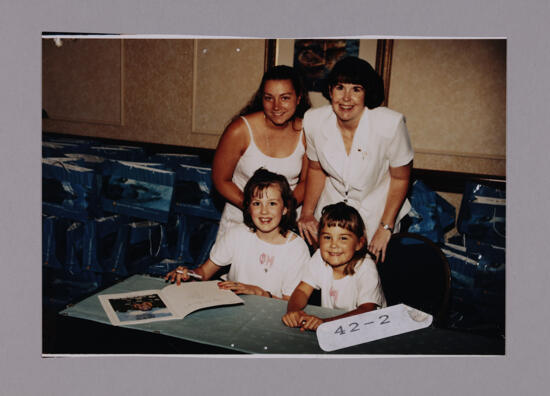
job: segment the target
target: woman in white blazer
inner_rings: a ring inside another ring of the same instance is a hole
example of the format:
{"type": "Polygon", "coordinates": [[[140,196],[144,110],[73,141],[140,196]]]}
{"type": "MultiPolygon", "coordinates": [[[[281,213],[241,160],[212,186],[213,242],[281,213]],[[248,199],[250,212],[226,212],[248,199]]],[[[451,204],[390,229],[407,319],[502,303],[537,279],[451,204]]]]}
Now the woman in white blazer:
{"type": "Polygon", "coordinates": [[[303,126],[306,134],[308,163],[306,188],[303,206],[298,225],[301,234],[311,244],[317,241],[318,220],[322,207],[336,202],[343,201],[356,208],[366,224],[369,250],[379,260],[384,261],[387,244],[399,221],[411,208],[405,197],[408,189],[413,157],[413,152],[403,115],[380,105],[384,98],[383,81],[367,61],[349,56],[338,62],[328,76],[324,95],[332,104],[323,107],[307,110],[303,120],[303,126]]]}

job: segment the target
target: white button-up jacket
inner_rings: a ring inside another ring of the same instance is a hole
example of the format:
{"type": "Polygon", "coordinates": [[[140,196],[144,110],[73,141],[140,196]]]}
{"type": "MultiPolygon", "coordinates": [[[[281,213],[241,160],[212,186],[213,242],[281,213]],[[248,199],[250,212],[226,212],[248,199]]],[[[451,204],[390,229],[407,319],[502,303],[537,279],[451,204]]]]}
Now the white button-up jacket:
{"type": "MultiPolygon", "coordinates": [[[[323,207],[336,202],[345,201],[360,212],[367,228],[368,240],[372,239],[382,216],[388,193],[390,181],[389,167],[399,167],[407,164],[412,160],[414,155],[403,115],[385,107],[372,109],[365,108],[354,136],[350,154],[347,155],[342,137],[337,124],[337,119],[330,105],[308,110],[304,117],[303,124],[307,142],[307,155],[310,160],[319,162],[323,169],[328,175],[324,188],[316,208],[315,216],[318,220],[323,207]]],[[[410,209],[410,204],[406,199],[396,219],[396,224],[410,209]]]]}

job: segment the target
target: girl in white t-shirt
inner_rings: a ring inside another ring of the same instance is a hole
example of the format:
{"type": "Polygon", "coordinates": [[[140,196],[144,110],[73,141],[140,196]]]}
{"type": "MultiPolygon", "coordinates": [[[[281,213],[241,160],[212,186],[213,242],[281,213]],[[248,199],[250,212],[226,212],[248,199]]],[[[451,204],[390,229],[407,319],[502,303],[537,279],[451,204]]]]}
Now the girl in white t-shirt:
{"type": "Polygon", "coordinates": [[[176,282],[179,286],[181,281],[186,281],[193,277],[199,277],[203,280],[208,280],[223,266],[231,264],[227,280],[219,283],[219,288],[231,290],[238,294],[252,294],[288,300],[290,296],[302,277],[302,268],[310,257],[308,248],[304,240],[291,231],[296,221],[296,203],[288,182],[284,176],[259,168],[244,186],[243,212],[244,224],[233,227],[215,243],[210,253],[210,258],[198,268],[192,271],[180,266],[166,275],[165,279],[176,282]]]}
{"type": "Polygon", "coordinates": [[[292,294],[287,307],[287,312],[282,319],[285,324],[290,327],[298,327],[302,330],[316,330],[319,325],[325,322],[370,311],[386,305],[375,263],[368,255],[366,247],[365,227],[360,214],[352,207],[342,202],[326,206],[322,212],[319,229],[319,248],[307,265],[301,282],[292,294]],[[321,303],[322,307],[346,309],[350,311],[342,315],[324,319],[311,315],[306,314],[303,310],[314,289],[321,289],[321,303]]]}

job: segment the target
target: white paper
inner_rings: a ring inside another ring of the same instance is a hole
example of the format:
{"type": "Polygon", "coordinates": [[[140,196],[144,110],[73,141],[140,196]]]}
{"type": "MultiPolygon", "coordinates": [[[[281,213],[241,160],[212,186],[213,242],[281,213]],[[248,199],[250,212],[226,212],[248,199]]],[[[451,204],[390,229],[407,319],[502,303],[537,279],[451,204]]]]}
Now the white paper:
{"type": "Polygon", "coordinates": [[[124,293],[98,295],[98,297],[112,325],[123,325],[143,323],[166,320],[182,319],[191,312],[208,307],[237,304],[245,302],[232,291],[219,289],[217,281],[204,281],[199,282],[193,282],[169,285],[161,290],[146,290],[124,293]]]}
{"type": "Polygon", "coordinates": [[[218,287],[218,281],[202,281],[198,282],[193,282],[185,283],[179,286],[175,284],[165,287],[162,291],[162,293],[172,305],[175,313],[182,318],[193,311],[212,306],[229,305],[243,303],[243,300],[230,290],[223,290],[218,287]]]}
{"type": "Polygon", "coordinates": [[[325,351],[332,351],[380,339],[428,327],[433,322],[433,317],[430,315],[403,304],[399,304],[393,306],[324,323],[319,326],[316,332],[320,347],[325,351]]]}

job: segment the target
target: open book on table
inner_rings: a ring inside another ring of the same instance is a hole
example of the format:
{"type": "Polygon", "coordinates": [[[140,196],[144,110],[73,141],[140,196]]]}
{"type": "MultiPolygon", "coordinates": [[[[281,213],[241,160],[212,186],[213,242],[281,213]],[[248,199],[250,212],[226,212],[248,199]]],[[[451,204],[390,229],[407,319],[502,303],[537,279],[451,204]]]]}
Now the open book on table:
{"type": "Polygon", "coordinates": [[[243,300],[231,291],[219,289],[217,281],[186,282],[178,286],[174,284],[167,286],[160,290],[147,290],[124,293],[98,295],[99,300],[109,319],[113,325],[125,325],[175,319],[182,319],[190,313],[203,308],[243,303],[243,300]]]}

